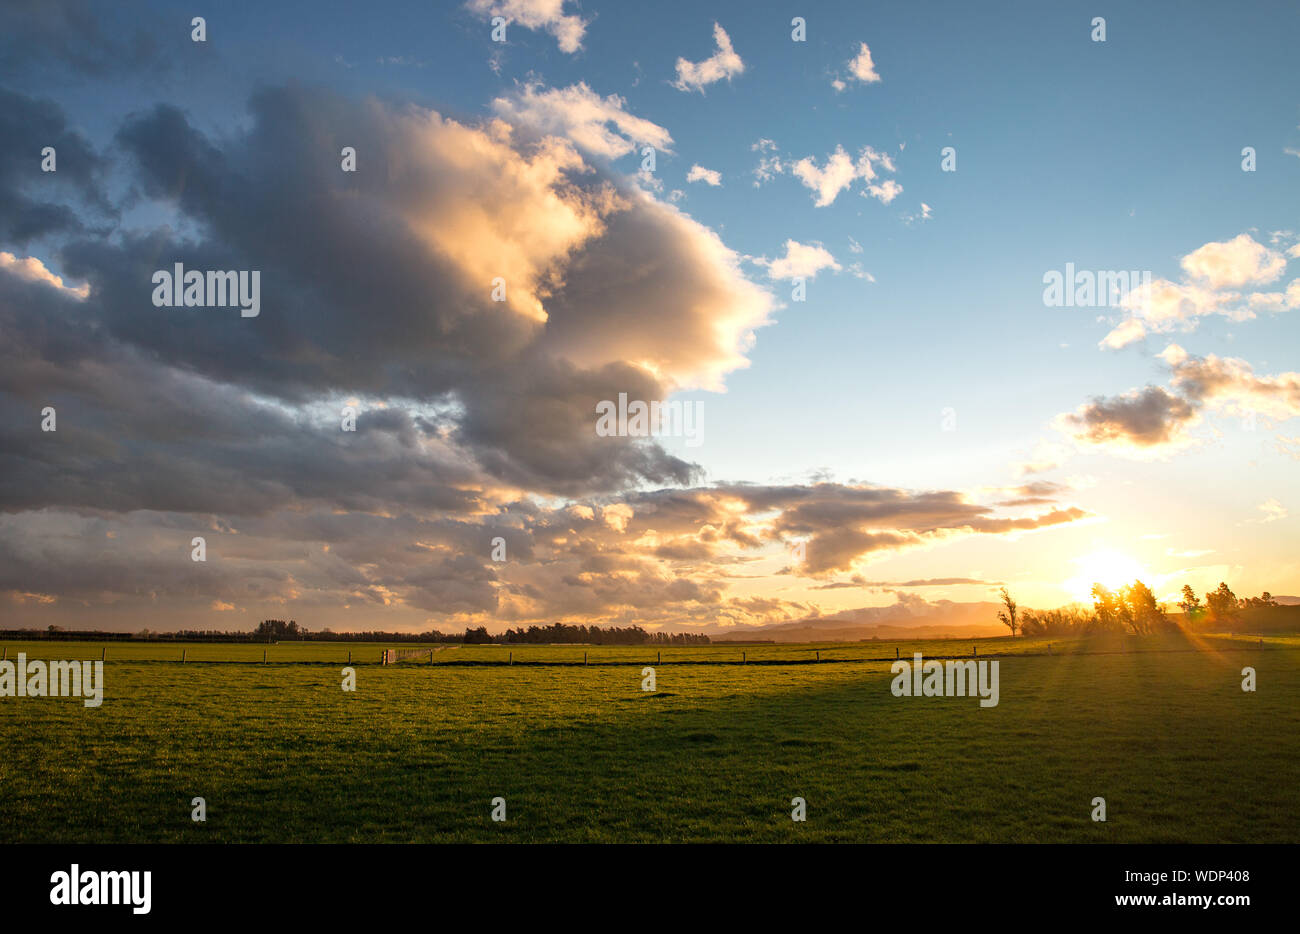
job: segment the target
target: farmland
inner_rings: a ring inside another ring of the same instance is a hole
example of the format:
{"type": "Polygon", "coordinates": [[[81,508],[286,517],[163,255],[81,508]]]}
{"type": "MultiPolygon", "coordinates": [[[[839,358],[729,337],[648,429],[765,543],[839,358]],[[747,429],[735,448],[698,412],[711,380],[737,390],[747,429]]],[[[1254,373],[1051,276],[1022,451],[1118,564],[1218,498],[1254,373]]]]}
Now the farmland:
{"type": "Polygon", "coordinates": [[[954,642],[679,647],[649,647],[440,646],[429,661],[380,667],[378,644],[3,643],[7,657],[106,659],[104,705],[87,710],[77,698],[0,698],[0,840],[7,842],[595,841],[1128,842],[1294,842],[1300,839],[1300,789],[1295,780],[1300,738],[1300,637],[1217,636],[1189,642],[1161,637],[1093,643],[1008,638],[954,642]],[[977,647],[979,657],[999,657],[1002,700],[986,710],[970,697],[894,697],[890,691],[892,655],[967,656],[977,647]],[[349,651],[357,673],[355,693],[339,688],[349,651]],[[1249,664],[1258,674],[1258,691],[1242,692],[1241,669],[1249,664]],[[791,822],[791,798],[807,799],[808,821],[791,822]],[[656,690],[642,691],[641,666],[656,665],[656,690]],[[1090,801],[1105,796],[1109,819],[1093,822],[1090,801]],[[206,798],[207,821],[189,818],[195,795],[206,798]],[[493,822],[490,801],[506,800],[507,820],[493,822]]]}

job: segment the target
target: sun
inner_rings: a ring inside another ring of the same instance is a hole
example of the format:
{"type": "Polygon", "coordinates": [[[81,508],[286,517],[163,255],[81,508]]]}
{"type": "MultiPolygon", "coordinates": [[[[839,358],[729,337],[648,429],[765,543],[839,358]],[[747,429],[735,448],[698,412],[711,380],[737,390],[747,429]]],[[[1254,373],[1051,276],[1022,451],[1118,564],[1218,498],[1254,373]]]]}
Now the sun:
{"type": "Polygon", "coordinates": [[[1062,584],[1063,589],[1074,599],[1086,603],[1091,602],[1091,590],[1094,583],[1099,583],[1112,591],[1143,577],[1146,573],[1144,566],[1130,555],[1114,550],[1098,550],[1073,560],[1078,572],[1062,584]]]}

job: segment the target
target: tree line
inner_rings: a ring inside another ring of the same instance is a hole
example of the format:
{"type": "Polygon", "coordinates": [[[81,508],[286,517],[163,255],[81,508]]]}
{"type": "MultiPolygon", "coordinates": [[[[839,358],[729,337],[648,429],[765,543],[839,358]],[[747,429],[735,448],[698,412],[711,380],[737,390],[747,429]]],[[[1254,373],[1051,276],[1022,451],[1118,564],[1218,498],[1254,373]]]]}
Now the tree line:
{"type": "Polygon", "coordinates": [[[1224,581],[1204,595],[1204,603],[1189,585],[1182,587],[1182,600],[1177,604],[1182,612],[1182,619],[1174,620],[1165,604],[1158,602],[1153,592],[1143,582],[1136,581],[1113,591],[1096,582],[1091,589],[1092,609],[1077,604],[1046,611],[1022,610],[1004,586],[1000,591],[1002,607],[997,614],[999,621],[1010,629],[1011,635],[1035,636],[1080,635],[1115,633],[1138,635],[1176,631],[1190,625],[1205,626],[1212,625],[1230,630],[1241,622],[1242,611],[1279,606],[1268,591],[1258,597],[1238,598],[1224,581]]]}
{"type": "Polygon", "coordinates": [[[317,631],[301,626],[294,620],[262,620],[252,631],[185,630],[158,632],[145,628],[133,633],[75,630],[52,626],[45,630],[0,630],[0,639],[31,640],[41,639],[105,641],[230,642],[273,643],[299,641],[364,643],[383,642],[387,643],[524,644],[560,643],[565,644],[625,645],[705,645],[711,642],[705,634],[649,632],[638,626],[622,628],[556,624],[507,630],[499,636],[491,635],[485,627],[468,628],[462,633],[445,633],[435,630],[418,633],[371,631],[338,633],[327,628],[317,631]]]}
{"type": "Polygon", "coordinates": [[[705,645],[710,643],[709,637],[705,634],[649,632],[636,625],[624,628],[574,625],[555,623],[547,627],[530,626],[526,629],[508,629],[497,641],[507,644],[544,644],[549,643],[611,645],[705,645]]]}

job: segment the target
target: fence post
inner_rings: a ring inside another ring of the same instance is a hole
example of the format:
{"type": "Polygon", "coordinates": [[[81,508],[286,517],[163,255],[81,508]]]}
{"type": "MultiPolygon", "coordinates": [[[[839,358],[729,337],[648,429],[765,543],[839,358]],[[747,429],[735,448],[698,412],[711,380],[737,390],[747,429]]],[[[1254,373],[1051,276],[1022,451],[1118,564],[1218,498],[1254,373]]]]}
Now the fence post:
{"type": "Polygon", "coordinates": [[[267,660],[267,651],[268,650],[264,649],[264,654],[263,662],[264,664],[267,660]]]}
{"type": "Polygon", "coordinates": [[[103,647],[101,655],[101,660],[106,660],[106,647],[103,647]]]}
{"type": "MultiPolygon", "coordinates": [[[[657,664],[661,663],[661,651],[657,651],[657,664]]],[[[1261,641],[1261,646],[1262,644],[1262,639],[1261,641]]]]}
{"type": "Polygon", "coordinates": [[[585,667],[586,666],[588,662],[588,653],[584,651],[584,659],[583,663],[585,667]]]}
{"type": "Polygon", "coordinates": [[[183,648],[182,653],[181,663],[185,663],[186,659],[186,649],[183,648]]]}
{"type": "Polygon", "coordinates": [[[817,661],[820,661],[820,654],[819,649],[816,653],[816,657],[817,661]]]}
{"type": "Polygon", "coordinates": [[[7,645],[3,647],[3,654],[0,654],[0,660],[7,659],[7,645]]]}
{"type": "Polygon", "coordinates": [[[508,664],[511,665],[513,664],[513,653],[511,650],[509,653],[509,660],[508,664]]]}
{"type": "Polygon", "coordinates": [[[899,651],[900,651],[898,647],[896,647],[896,660],[899,659],[899,651]]]}
{"type": "Polygon", "coordinates": [[[973,656],[977,656],[977,645],[973,645],[973,656]]]}
{"type": "Polygon", "coordinates": [[[747,653],[744,651],[742,651],[742,664],[747,664],[747,653]]]}
{"type": "Polygon", "coordinates": [[[352,661],[352,653],[350,649],[348,652],[348,665],[351,665],[352,661]]]}

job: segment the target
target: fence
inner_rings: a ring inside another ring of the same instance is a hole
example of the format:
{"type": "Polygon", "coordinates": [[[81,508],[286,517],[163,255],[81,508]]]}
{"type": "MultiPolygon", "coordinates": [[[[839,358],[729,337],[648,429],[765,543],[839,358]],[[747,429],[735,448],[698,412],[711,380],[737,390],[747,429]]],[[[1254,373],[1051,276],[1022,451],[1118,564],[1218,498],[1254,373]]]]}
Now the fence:
{"type": "Polygon", "coordinates": [[[431,663],[434,649],[383,649],[382,663],[386,665],[413,659],[428,659],[431,663]]]}

